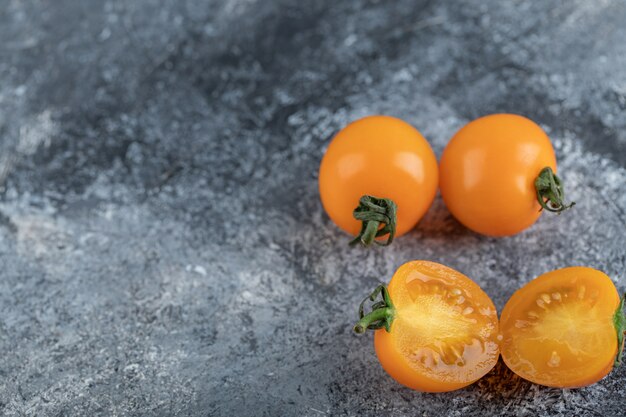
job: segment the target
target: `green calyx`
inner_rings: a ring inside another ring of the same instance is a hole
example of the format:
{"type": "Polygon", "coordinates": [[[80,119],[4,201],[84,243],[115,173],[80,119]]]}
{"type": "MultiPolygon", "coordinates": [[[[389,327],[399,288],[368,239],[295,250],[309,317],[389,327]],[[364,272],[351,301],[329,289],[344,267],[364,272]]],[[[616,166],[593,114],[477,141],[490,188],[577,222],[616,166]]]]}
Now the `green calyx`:
{"type": "Polygon", "coordinates": [[[575,202],[570,203],[569,205],[565,203],[565,199],[562,181],[553,171],[550,167],[544,167],[541,171],[535,181],[535,187],[538,201],[541,206],[541,210],[544,209],[551,212],[559,213],[574,206],[575,202]]]}
{"type": "Polygon", "coordinates": [[[354,219],[362,222],[361,232],[350,242],[350,246],[360,242],[367,247],[373,243],[383,246],[387,246],[392,243],[396,231],[397,211],[397,206],[391,199],[383,198],[377,198],[369,195],[365,195],[360,198],[358,205],[353,212],[354,219]],[[387,241],[383,242],[376,241],[377,237],[385,236],[388,235],[387,241]]]}
{"type": "Polygon", "coordinates": [[[387,332],[390,332],[391,324],[395,316],[395,309],[392,302],[386,287],[384,284],[380,284],[371,294],[362,301],[359,307],[359,320],[353,329],[358,334],[363,334],[367,329],[374,330],[385,328],[387,332]],[[364,304],[369,300],[374,302],[379,294],[381,295],[381,299],[372,305],[372,311],[366,315],[364,312],[364,304]]]}
{"type": "Polygon", "coordinates": [[[620,365],[622,358],[623,354],[624,342],[624,332],[626,332],[626,315],[624,312],[624,306],[626,298],[626,292],[620,302],[614,314],[613,318],[613,322],[616,330],[617,336],[618,348],[616,357],[614,365],[616,366],[620,365]]]}

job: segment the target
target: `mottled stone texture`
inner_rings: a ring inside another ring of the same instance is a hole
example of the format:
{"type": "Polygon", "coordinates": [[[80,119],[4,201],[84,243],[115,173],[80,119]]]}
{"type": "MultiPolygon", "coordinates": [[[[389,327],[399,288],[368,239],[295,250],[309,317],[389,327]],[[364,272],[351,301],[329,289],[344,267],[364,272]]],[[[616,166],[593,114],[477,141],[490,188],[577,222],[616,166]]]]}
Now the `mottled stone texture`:
{"type": "Polygon", "coordinates": [[[436,395],[413,392],[394,383],[377,364],[370,337],[350,334],[358,302],[379,280],[388,280],[399,264],[415,258],[442,262],[475,278],[501,309],[512,292],[542,272],[569,265],[588,265],[607,271],[621,291],[626,290],[626,3],[620,0],[521,1],[319,0],[313,1],[197,0],[71,1],[3,0],[0,11],[0,414],[8,416],[490,416],[626,416],[626,369],[620,368],[595,386],[577,390],[548,389],[525,382],[500,365],[480,382],[458,392],[436,395]],[[493,239],[472,234],[452,219],[439,198],[415,231],[397,240],[389,250],[348,248],[347,238],[325,217],[318,198],[316,177],[319,161],[333,133],[350,121],[371,113],[395,114],[413,124],[430,140],[438,156],[453,133],[472,118],[492,112],[516,112],[533,118],[549,132],[575,209],[561,216],[544,215],[534,227],[513,238],[493,239]]]}

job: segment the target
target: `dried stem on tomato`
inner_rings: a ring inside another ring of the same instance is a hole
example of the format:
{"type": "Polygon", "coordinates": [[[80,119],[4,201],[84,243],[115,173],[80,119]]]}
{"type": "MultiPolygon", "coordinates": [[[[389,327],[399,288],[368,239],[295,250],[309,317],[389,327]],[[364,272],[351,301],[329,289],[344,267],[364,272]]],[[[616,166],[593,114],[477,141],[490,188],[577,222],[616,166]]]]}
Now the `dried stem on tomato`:
{"type": "Polygon", "coordinates": [[[574,206],[575,202],[568,204],[564,203],[565,199],[563,185],[561,180],[553,171],[550,167],[544,167],[541,171],[535,181],[535,187],[537,195],[537,199],[542,209],[552,212],[559,213],[574,206]]]}
{"type": "Polygon", "coordinates": [[[390,331],[390,327],[395,315],[395,309],[392,302],[386,287],[384,284],[380,284],[371,294],[362,301],[359,307],[359,322],[354,326],[353,330],[359,334],[363,334],[367,329],[376,330],[384,327],[388,333],[390,331]],[[374,302],[380,293],[382,299],[372,305],[372,311],[366,315],[364,312],[364,305],[369,300],[374,302]]]}
{"type": "Polygon", "coordinates": [[[379,245],[384,246],[391,244],[396,233],[397,211],[397,206],[391,199],[383,198],[377,198],[369,195],[365,195],[360,198],[358,207],[354,208],[353,215],[355,219],[362,222],[361,232],[349,243],[353,246],[359,242],[368,247],[374,242],[379,245]],[[374,239],[380,237],[388,235],[386,242],[379,242],[374,239]]]}

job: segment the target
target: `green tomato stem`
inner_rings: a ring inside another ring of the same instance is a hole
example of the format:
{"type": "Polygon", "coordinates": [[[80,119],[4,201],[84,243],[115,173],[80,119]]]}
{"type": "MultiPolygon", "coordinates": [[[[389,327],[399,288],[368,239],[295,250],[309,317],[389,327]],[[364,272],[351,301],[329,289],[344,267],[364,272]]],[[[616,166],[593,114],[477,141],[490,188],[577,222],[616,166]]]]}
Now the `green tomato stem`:
{"type": "Polygon", "coordinates": [[[359,320],[353,329],[358,334],[363,334],[368,329],[374,330],[384,328],[390,333],[391,324],[395,317],[395,309],[390,297],[387,289],[384,284],[380,284],[376,289],[361,302],[359,308],[359,320]],[[364,304],[369,300],[374,302],[380,293],[382,299],[372,305],[372,311],[366,315],[364,312],[364,304]]]}
{"type": "Polygon", "coordinates": [[[361,232],[350,242],[350,246],[360,243],[367,247],[373,243],[383,246],[387,246],[392,243],[394,237],[396,232],[397,212],[397,206],[391,199],[374,197],[369,195],[365,195],[360,198],[358,205],[353,212],[354,219],[362,222],[361,232]],[[388,235],[387,241],[383,242],[376,241],[377,237],[385,236],[388,235]]]}
{"type": "Polygon", "coordinates": [[[541,206],[541,210],[545,209],[545,210],[559,214],[563,211],[574,206],[575,202],[570,203],[569,205],[564,202],[565,198],[563,185],[561,179],[554,173],[550,167],[544,167],[541,171],[535,181],[535,188],[538,202],[541,206]]]}

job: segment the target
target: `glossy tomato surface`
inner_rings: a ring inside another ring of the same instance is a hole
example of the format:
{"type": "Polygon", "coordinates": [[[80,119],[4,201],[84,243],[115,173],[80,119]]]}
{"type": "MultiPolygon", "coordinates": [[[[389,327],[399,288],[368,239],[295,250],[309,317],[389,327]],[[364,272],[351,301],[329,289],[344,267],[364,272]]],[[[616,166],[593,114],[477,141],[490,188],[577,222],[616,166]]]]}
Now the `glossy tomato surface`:
{"type": "Polygon", "coordinates": [[[594,383],[610,373],[617,353],[617,336],[613,321],[613,316],[619,304],[619,295],[610,278],[600,271],[586,267],[570,267],[557,270],[541,275],[513,294],[502,311],[500,326],[502,336],[501,353],[504,361],[511,370],[523,378],[538,384],[554,387],[580,387],[594,383]]]}
{"type": "Polygon", "coordinates": [[[392,199],[397,205],[397,225],[396,236],[402,235],[414,227],[429,208],[435,195],[438,183],[438,172],[436,158],[429,144],[417,130],[402,120],[388,116],[369,116],[351,123],[343,129],[333,138],[321,163],[319,175],[319,191],[324,208],[332,220],[343,230],[353,235],[358,234],[362,224],[353,218],[353,212],[363,195],[392,199]]]}
{"type": "Polygon", "coordinates": [[[413,389],[429,392],[441,392],[459,389],[472,383],[490,371],[498,360],[498,320],[496,310],[491,300],[476,283],[464,275],[448,267],[429,261],[414,261],[402,265],[394,275],[387,287],[396,311],[389,333],[385,329],[375,330],[375,349],[383,368],[398,382],[413,389]]]}
{"type": "Polygon", "coordinates": [[[537,200],[534,182],[543,168],[550,167],[556,173],[556,161],[552,145],[546,133],[534,122],[524,117],[511,114],[495,114],[476,119],[468,124],[456,133],[444,150],[440,163],[440,186],[443,199],[450,212],[465,226],[478,233],[493,236],[504,236],[516,234],[532,225],[540,217],[540,206],[537,200]]]}

